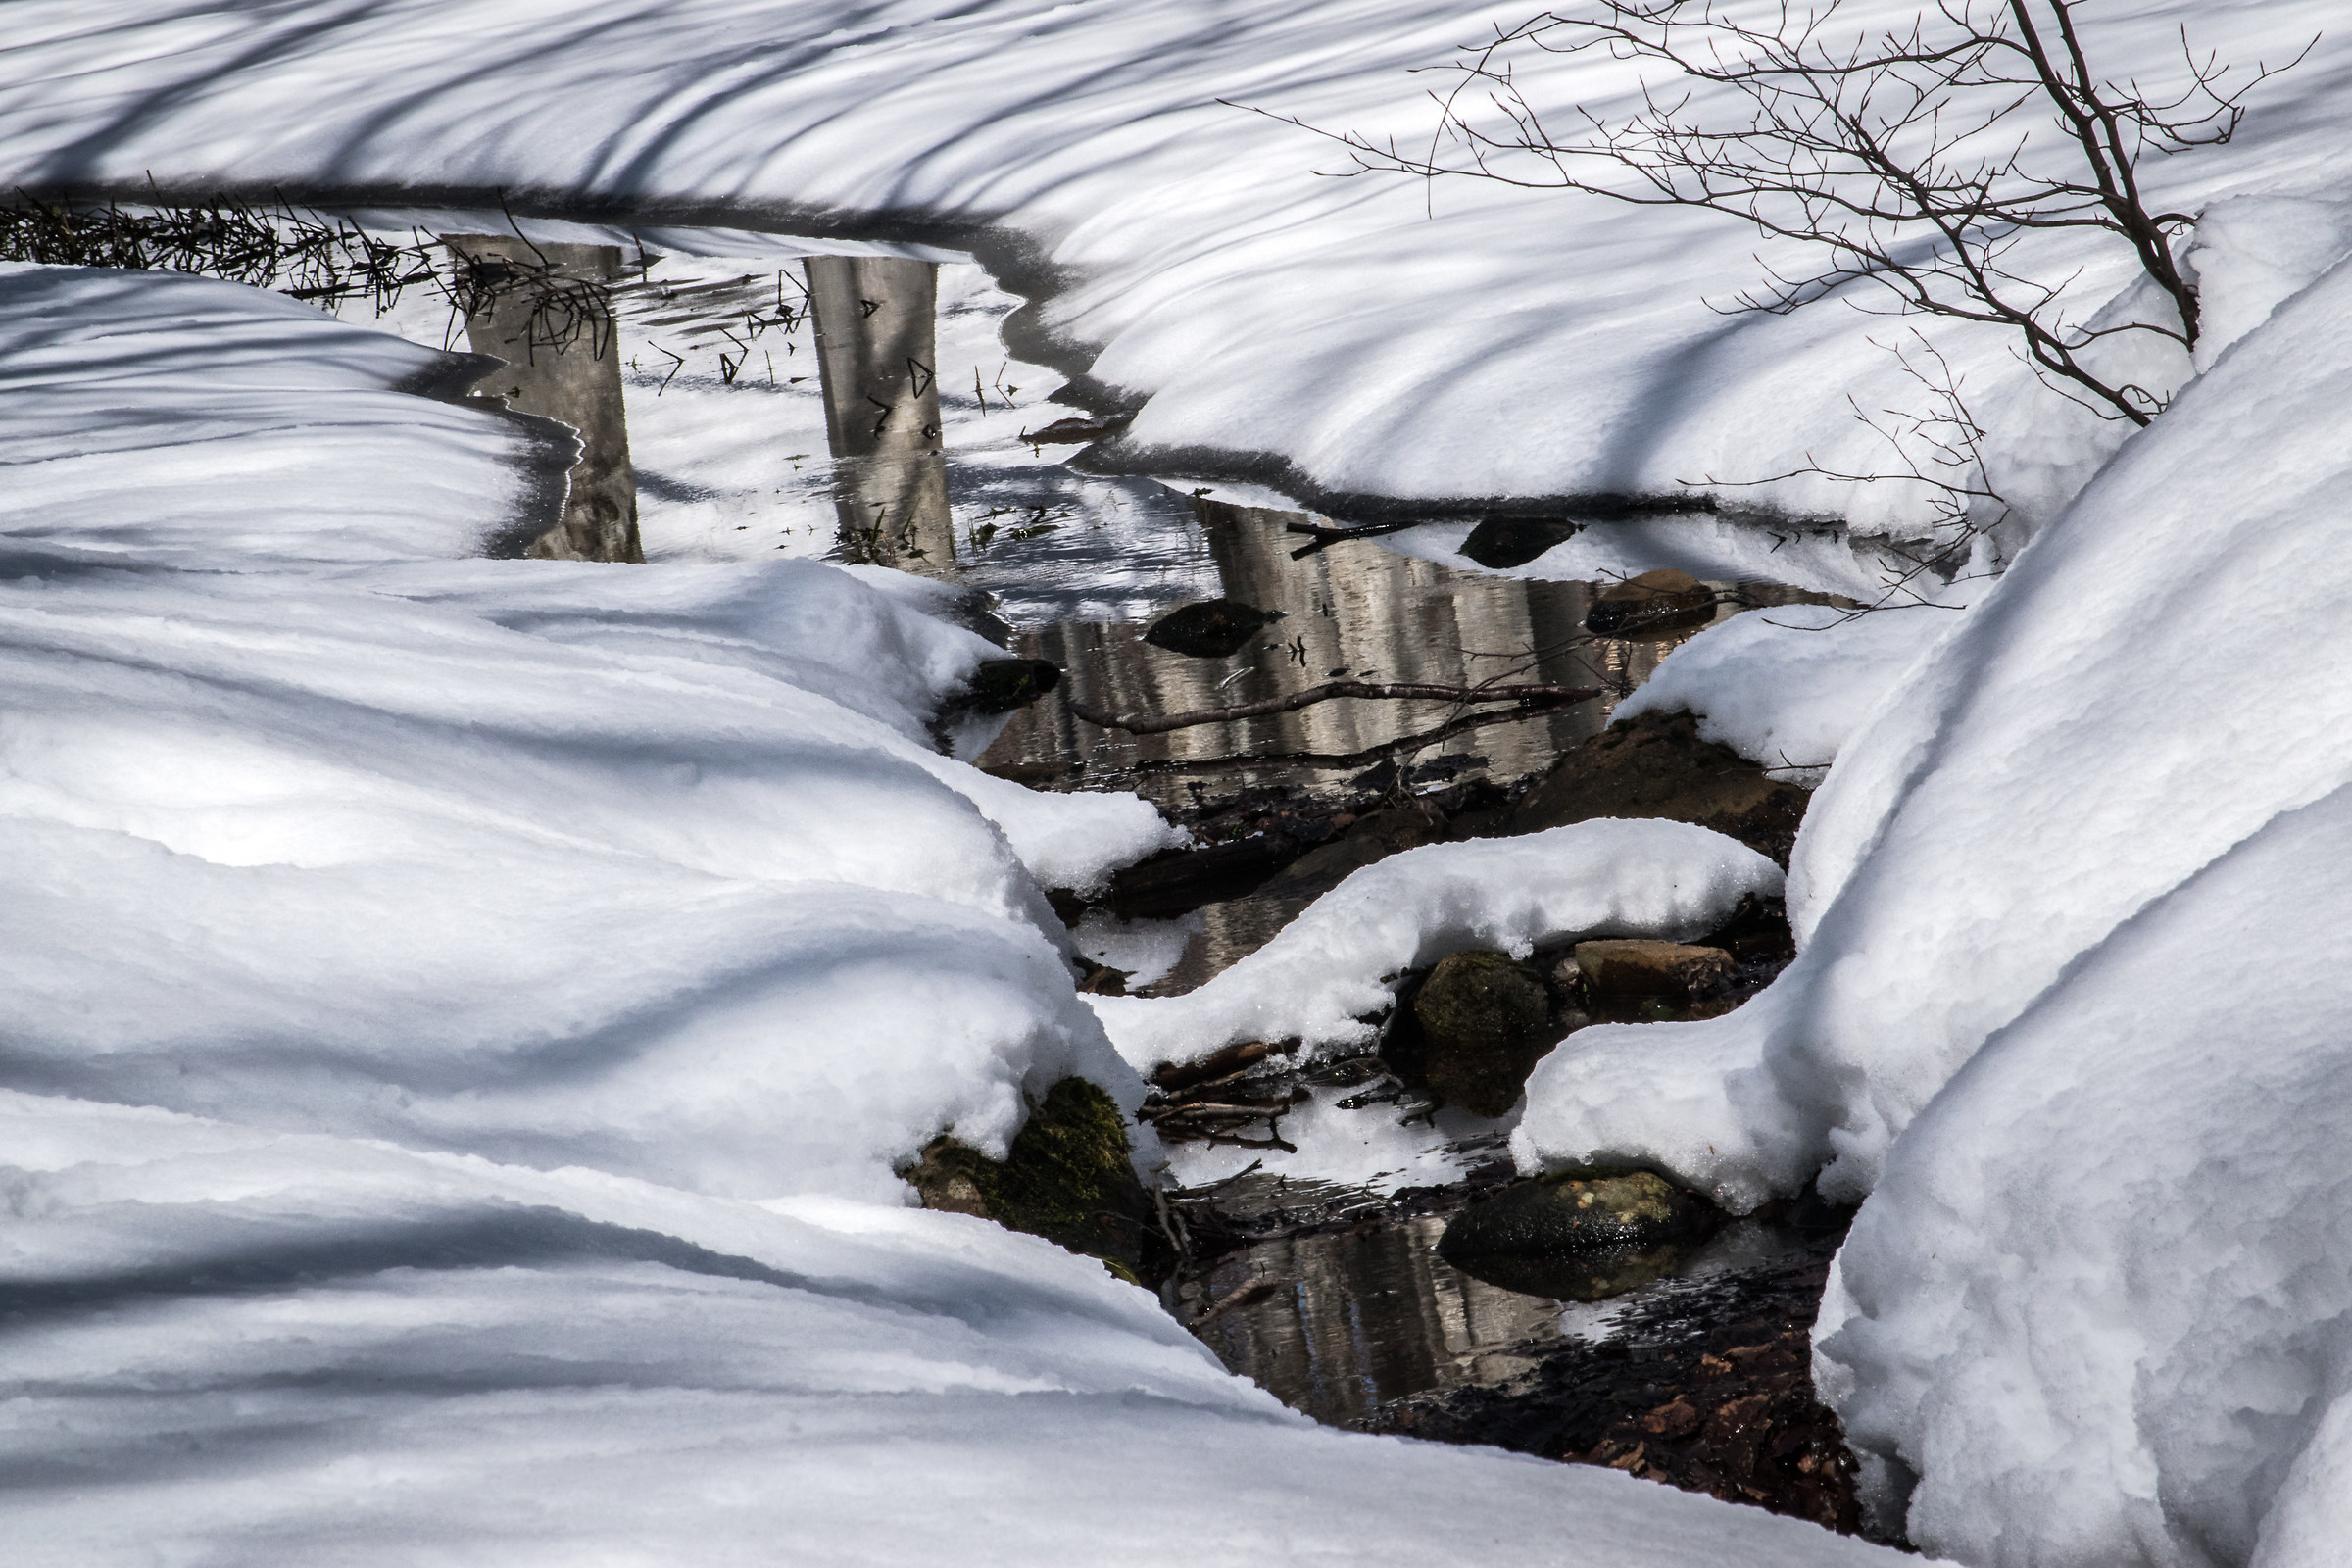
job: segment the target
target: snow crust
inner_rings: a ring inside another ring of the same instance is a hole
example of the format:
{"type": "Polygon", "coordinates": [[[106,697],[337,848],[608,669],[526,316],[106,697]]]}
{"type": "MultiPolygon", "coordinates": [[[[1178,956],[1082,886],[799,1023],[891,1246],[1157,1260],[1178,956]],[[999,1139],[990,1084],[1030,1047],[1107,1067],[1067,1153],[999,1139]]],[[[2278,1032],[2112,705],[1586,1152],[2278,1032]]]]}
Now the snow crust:
{"type": "Polygon", "coordinates": [[[1666,820],[1601,819],[1502,839],[1420,846],[1354,871],[1257,950],[1191,992],[1172,998],[1088,997],[1121,1054],[1138,1069],[1188,1059],[1244,1040],[1298,1040],[1308,1053],[1370,1043],[1396,975],[1466,948],[1497,948],[1524,957],[1539,945],[1608,936],[1694,937],[1714,928],[1745,895],[1778,895],[1783,874],[1769,858],[1712,830],[1666,820]]]}
{"type": "Polygon", "coordinates": [[[1878,609],[1859,615],[1827,607],[1793,606],[1745,612],[1707,629],[1672,651],[1644,683],[1611,711],[1616,721],[1653,712],[1690,711],[1699,716],[1698,734],[1773,770],[1774,776],[1810,787],[1820,784],[1844,744],[1911,666],[1952,627],[1959,606],[1919,604],[1878,609]]]}
{"type": "MultiPolygon", "coordinates": [[[[136,0],[19,0],[11,9],[11,79],[0,91],[0,166],[13,183],[344,191],[375,202],[406,188],[437,208],[455,193],[804,232],[924,223],[988,255],[1041,303],[1023,319],[1143,409],[1128,440],[1137,453],[1264,455],[1264,478],[1405,497],[1654,493],[1735,484],[1738,501],[1900,533],[1926,526],[1925,498],[1901,487],[1761,479],[1807,466],[1884,472],[1888,455],[1848,410],[1911,407],[1919,391],[1883,348],[1892,323],[1832,304],[1785,318],[1719,316],[1708,308],[1759,279],[1756,236],[1735,220],[1494,186],[1318,177],[1346,155],[1252,107],[1337,130],[1419,144],[1434,125],[1425,68],[1527,12],[1516,0],[1307,0],[1278,7],[1205,7],[1184,0],[304,0],[276,6],[160,10],[136,0]]],[[[2346,158],[2338,115],[2352,57],[2332,0],[2266,0],[2223,6],[2130,0],[2083,18],[2090,56],[2115,79],[2171,80],[2180,22],[2226,61],[2281,60],[2321,33],[2314,58],[2266,89],[2231,146],[2143,169],[2156,207],[2193,212],[2230,197],[2338,201],[2346,158]]],[[[2122,434],[2037,392],[1998,331],[1936,335],[1995,427],[1996,485],[2034,519],[2055,514],[2122,434]]],[[[1617,61],[1584,55],[1521,60],[1516,82],[1554,121],[1633,104],[1639,83],[1617,61]]],[[[2131,283],[2126,261],[2053,232],[2013,258],[2025,275],[2065,279],[2085,316],[2131,283]]],[[[1858,0],[1839,14],[1859,27],[1914,14],[1907,0],[1858,0]]],[[[2227,299],[2242,274],[2223,267],[2209,279],[2217,320],[2261,316],[2227,299]]],[[[2157,388],[2179,384],[2186,364],[2147,368],[2157,388]]],[[[1765,264],[1802,265],[1766,245],[1765,264]]]]}

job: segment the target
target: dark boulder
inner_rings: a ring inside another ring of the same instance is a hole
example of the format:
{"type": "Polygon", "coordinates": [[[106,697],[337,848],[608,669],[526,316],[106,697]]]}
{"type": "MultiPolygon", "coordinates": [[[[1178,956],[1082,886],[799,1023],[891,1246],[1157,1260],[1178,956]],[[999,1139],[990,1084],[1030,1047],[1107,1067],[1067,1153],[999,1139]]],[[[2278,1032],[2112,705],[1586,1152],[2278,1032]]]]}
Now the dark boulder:
{"type": "Polygon", "coordinates": [[[1571,751],[1520,803],[1510,824],[1515,832],[1526,833],[1599,817],[1664,818],[1696,823],[1740,840],[1785,865],[1810,797],[1807,790],[1773,778],[1760,767],[1723,747],[1698,739],[1695,720],[1690,713],[1651,713],[1618,723],[1571,751]]]}
{"type": "Polygon", "coordinates": [[[1238,652],[1264,626],[1282,617],[1281,612],[1267,612],[1235,600],[1218,599],[1184,605],[1153,623],[1144,634],[1145,642],[1177,654],[1204,658],[1226,658],[1238,652]]]}
{"type": "Polygon", "coordinates": [[[1487,1117],[1503,1115],[1519,1098],[1530,1072],[1563,1033],[1554,1017],[1550,989],[1537,970],[1498,952],[1471,949],[1442,958],[1401,1006],[1381,1052],[1399,1075],[1423,1085],[1444,1102],[1487,1117]]]}
{"type": "Polygon", "coordinates": [[[1265,884],[1262,890],[1270,898],[1310,899],[1330,890],[1354,871],[1398,852],[1446,839],[1449,830],[1444,818],[1420,803],[1375,810],[1353,820],[1339,836],[1306,852],[1265,884]]]}
{"type": "Polygon", "coordinates": [[[1494,569],[1505,569],[1532,562],[1582,530],[1579,524],[1556,518],[1489,517],[1481,521],[1461,543],[1458,554],[1479,564],[1494,569]]]}

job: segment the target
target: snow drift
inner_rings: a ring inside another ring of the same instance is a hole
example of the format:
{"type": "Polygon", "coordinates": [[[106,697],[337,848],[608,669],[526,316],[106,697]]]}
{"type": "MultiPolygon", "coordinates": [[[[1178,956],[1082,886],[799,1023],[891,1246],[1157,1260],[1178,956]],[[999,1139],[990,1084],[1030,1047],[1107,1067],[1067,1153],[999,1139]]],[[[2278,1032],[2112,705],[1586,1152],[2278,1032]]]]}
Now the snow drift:
{"type": "Polygon", "coordinates": [[[1744,896],[1778,896],[1783,874],[1769,858],[1723,835],[1680,821],[1602,819],[1503,839],[1429,845],[1403,851],[1349,874],[1257,950],[1184,996],[1157,999],[1089,996],[1123,1056],[1139,1068],[1186,1060],[1235,1042],[1298,1040],[1308,1053],[1371,1043],[1378,1029],[1365,1019],[1388,1009],[1396,976],[1466,948],[1498,948],[1524,957],[1538,945],[1611,936],[1696,937],[1718,926],[1744,896]]]}
{"type": "MultiPolygon", "coordinates": [[[[1756,235],[1736,220],[1496,186],[1318,177],[1348,162],[1331,144],[1239,104],[1371,137],[1420,142],[1434,125],[1426,68],[1538,8],[1517,0],[1312,0],[1239,8],[1177,0],[326,0],[161,8],[135,0],[15,0],[0,103],[0,171],[11,184],[201,190],[221,184],[440,203],[453,193],[577,211],[869,234],[884,226],[973,245],[1039,303],[1023,326],[1059,344],[1061,361],[1141,409],[1129,448],[1234,466],[1299,488],[1421,498],[1654,493],[1761,479],[1817,464],[1849,472],[1885,471],[1888,455],[1847,409],[1907,407],[1919,390],[1873,341],[1891,323],[1832,305],[1786,318],[1718,316],[1707,307],[1757,281],[1756,235]]],[[[2280,61],[2324,31],[2316,56],[2264,92],[2230,147],[2142,166],[2152,204],[2191,212],[2237,193],[2337,201],[2345,163],[2339,114],[2352,54],[2331,0],[2209,4],[2133,0],[2085,14],[2091,58],[2114,78],[2175,79],[2180,22],[2226,62],[2280,61]]],[[[2062,506],[2122,433],[2034,389],[1999,332],[1936,334],[1996,428],[1998,486],[2036,518],[2062,506]]],[[[1797,477],[1735,495],[1800,514],[1845,514],[1864,527],[1917,530],[1928,515],[1917,493],[1797,477]]],[[[1552,117],[1633,103],[1636,83],[1615,61],[1581,55],[1521,60],[1517,85],[1552,117]]],[[[2084,317],[2132,282],[2128,258],[2054,233],[2011,260],[2025,275],[2067,279],[2084,317]]],[[[1839,14],[1861,26],[1914,15],[1910,0],[1857,0],[1839,14]]]]}
{"type": "Polygon", "coordinates": [[[544,1165],[580,1162],[744,1197],[820,1189],[899,1200],[891,1166],[946,1125],[1001,1148],[1032,1095],[1070,1072],[1139,1092],[1068,987],[1062,937],[1028,865],[1082,879],[1167,843],[1171,830],[1133,796],[1039,797],[937,755],[926,725],[990,646],[835,569],[804,562],[647,570],[569,564],[424,560],[483,537],[538,439],[507,418],[391,391],[444,359],[269,295],[182,277],[22,270],[0,276],[12,471],[0,645],[10,698],[0,727],[0,924],[15,961],[0,1011],[13,1086],[459,1150],[544,1165]]]}
{"type": "Polygon", "coordinates": [[[1868,1199],[1818,1331],[1825,1371],[1859,1443],[1884,1458],[1891,1498],[1916,1474],[1909,1520],[1923,1547],[1999,1563],[2300,1561],[2344,1522],[2339,1371],[2352,1290],[2335,1261],[2334,1215],[2352,1179],[2332,1108],[2344,1071],[2339,944],[2352,916],[2329,878],[2352,772],[2352,688],[2340,604],[2352,580],[2338,538],[2352,502],[2344,409],[2352,404],[2352,268],[2337,266],[2228,352],[2034,543],[1847,743],[1809,815],[1790,869],[1788,901],[1804,950],[1780,982],[1736,1015],[1709,1023],[1583,1031],[1537,1070],[1519,1150],[1535,1162],[1616,1156],[1662,1162],[1743,1208],[1815,1175],[1830,1196],[1868,1199]],[[2262,627],[2284,635],[2277,654],[2217,658],[2217,638],[2262,627]]]}

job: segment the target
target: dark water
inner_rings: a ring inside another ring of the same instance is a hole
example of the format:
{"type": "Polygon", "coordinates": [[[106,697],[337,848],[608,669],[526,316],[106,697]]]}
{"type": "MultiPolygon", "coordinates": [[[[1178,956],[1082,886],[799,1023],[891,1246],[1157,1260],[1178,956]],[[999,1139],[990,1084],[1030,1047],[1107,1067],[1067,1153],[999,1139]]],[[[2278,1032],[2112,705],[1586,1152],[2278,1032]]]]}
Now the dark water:
{"type": "Polygon", "coordinates": [[[1259,1384],[1286,1403],[1334,1426],[1366,1423],[1389,1401],[1469,1386],[1506,1389],[1570,1341],[1602,1342],[1616,1334],[1621,1314],[1670,1315],[1676,1298],[1697,1284],[1764,1266],[1808,1244],[1803,1235],[1756,1222],[1739,1222],[1682,1256],[1659,1259],[1651,1279],[1604,1300],[1589,1302],[1501,1288],[1453,1268],[1433,1250],[1448,1214],[1396,1215],[1366,1194],[1359,1220],[1257,1242],[1223,1256],[1199,1279],[1169,1288],[1173,1309],[1187,1322],[1254,1283],[1270,1285],[1195,1329],[1228,1367],[1259,1384]]]}

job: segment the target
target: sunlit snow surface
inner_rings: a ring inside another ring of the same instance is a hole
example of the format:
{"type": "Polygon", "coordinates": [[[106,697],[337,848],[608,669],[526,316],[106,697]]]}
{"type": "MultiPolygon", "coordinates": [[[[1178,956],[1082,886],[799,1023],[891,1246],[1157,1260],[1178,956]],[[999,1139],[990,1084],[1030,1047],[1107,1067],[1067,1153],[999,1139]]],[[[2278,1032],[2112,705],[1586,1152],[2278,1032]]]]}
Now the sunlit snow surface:
{"type": "Polygon", "coordinates": [[[1517,1147],[1528,1160],[1576,1161],[1599,1151],[1661,1162],[1742,1205],[1810,1178],[1864,1204],[1819,1329],[1825,1383],[1880,1473],[1922,1544],[1971,1561],[2318,1564],[2341,1557],[2352,1480],[2342,1437],[2352,1281],[2345,1272],[2347,972],[2342,800],[2352,777],[2345,520],[2352,515],[2352,268],[2340,264],[2217,360],[1894,687],[1840,752],[1795,848],[1788,899],[1804,951],[1771,989],[1721,1021],[1584,1030],[1537,1070],[1517,1147]],[[2210,656],[2228,627],[2279,639],[2255,672],[2210,656]]]}
{"type": "MultiPolygon", "coordinates": [[[[1919,390],[1885,348],[1908,328],[1837,303],[1783,318],[1721,315],[1709,307],[1804,259],[1767,248],[1739,220],[1489,185],[1322,177],[1349,166],[1345,151],[1274,117],[1417,145],[1434,129],[1430,68],[1531,10],[1516,0],[1309,0],[1256,6],[1170,0],[307,0],[265,6],[161,7],[139,0],[13,0],[0,103],[0,164],[15,184],[369,193],[416,190],[782,229],[873,233],[879,216],[973,246],[1040,301],[1034,319],[1109,388],[1147,400],[1130,441],[1159,453],[1261,454],[1329,489],[1422,497],[1673,492],[1708,485],[1799,514],[1843,513],[1868,529],[1922,526],[1928,499],[1913,488],[1770,478],[1816,465],[1851,473],[1886,472],[1891,457],[1853,413],[1915,406],[1919,390]]],[[[2155,207],[2192,212],[2243,192],[2340,204],[2346,153],[2338,120],[2352,62],[2336,0],[2269,0],[2226,6],[2134,0],[2084,12],[2087,45],[2102,74],[2161,83],[2177,75],[2180,25],[2227,63],[2280,62],[2324,32],[2313,58],[2260,95],[2230,148],[2143,166],[2155,207]]],[[[2052,514],[2124,434],[2034,390],[2003,332],[1937,332],[1992,434],[1999,487],[2034,518],[2052,514]]],[[[1634,104],[1635,78],[1603,52],[1519,60],[1517,85],[1557,123],[1634,104]]],[[[2130,255],[2054,231],[2009,259],[2024,275],[2066,279],[2080,319],[2130,282],[2130,255]]],[[[1912,17],[1911,0],[1854,0],[1839,15],[1858,25],[1912,17]]],[[[2179,383],[2186,364],[2133,367],[2151,387],[2179,383]]]]}

